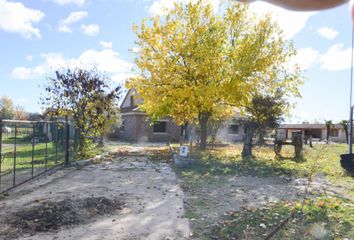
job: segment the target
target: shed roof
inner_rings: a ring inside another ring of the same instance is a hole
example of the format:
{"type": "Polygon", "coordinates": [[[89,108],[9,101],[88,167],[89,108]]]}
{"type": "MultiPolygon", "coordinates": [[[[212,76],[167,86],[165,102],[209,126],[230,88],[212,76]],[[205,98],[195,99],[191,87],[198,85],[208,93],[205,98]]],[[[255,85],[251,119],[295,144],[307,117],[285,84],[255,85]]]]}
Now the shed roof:
{"type": "MultiPolygon", "coordinates": [[[[324,124],[317,124],[304,123],[300,124],[284,124],[279,127],[282,129],[326,129],[326,125],[324,124]]],[[[339,124],[334,124],[334,127],[332,128],[338,129],[342,129],[343,127],[339,124]]]]}

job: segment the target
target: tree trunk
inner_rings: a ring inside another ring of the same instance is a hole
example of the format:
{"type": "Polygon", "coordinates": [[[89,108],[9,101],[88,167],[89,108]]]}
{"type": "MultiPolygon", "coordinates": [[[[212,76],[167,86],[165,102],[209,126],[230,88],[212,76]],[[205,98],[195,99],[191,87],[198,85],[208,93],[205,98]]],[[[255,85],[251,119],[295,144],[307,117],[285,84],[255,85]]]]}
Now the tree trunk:
{"type": "Polygon", "coordinates": [[[99,147],[104,147],[104,134],[103,134],[99,137],[98,146],[99,147]]]}
{"type": "Polygon", "coordinates": [[[207,126],[208,120],[210,116],[210,114],[208,113],[202,113],[204,114],[200,114],[199,120],[201,133],[200,134],[200,149],[202,150],[206,150],[207,142],[207,126]]]}
{"type": "Polygon", "coordinates": [[[327,125],[327,130],[326,143],[327,145],[329,143],[330,129],[329,125],[328,127],[327,125]]]}
{"type": "Polygon", "coordinates": [[[349,137],[348,130],[349,129],[344,129],[345,133],[346,141],[347,145],[349,142],[348,143],[349,138],[348,135],[349,137]]]}
{"type": "Polygon", "coordinates": [[[261,129],[258,134],[258,137],[257,144],[262,145],[266,144],[265,143],[265,139],[266,131],[265,129],[261,129]]]}
{"type": "Polygon", "coordinates": [[[293,142],[295,149],[295,158],[300,159],[303,157],[303,143],[302,136],[301,132],[293,132],[293,142]]]}
{"type": "Polygon", "coordinates": [[[245,132],[243,149],[242,153],[242,157],[244,158],[248,158],[252,156],[252,152],[253,140],[254,135],[256,130],[255,125],[254,123],[247,123],[243,126],[245,126],[245,132]]]}

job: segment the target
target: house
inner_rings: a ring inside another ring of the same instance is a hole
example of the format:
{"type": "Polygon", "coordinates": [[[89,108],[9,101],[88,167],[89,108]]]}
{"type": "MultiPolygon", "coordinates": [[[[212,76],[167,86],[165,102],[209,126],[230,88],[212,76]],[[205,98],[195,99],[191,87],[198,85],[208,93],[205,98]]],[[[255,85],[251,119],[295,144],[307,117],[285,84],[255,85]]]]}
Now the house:
{"type": "MultiPolygon", "coordinates": [[[[287,139],[291,139],[292,137],[292,132],[295,131],[301,131],[304,138],[306,136],[310,136],[314,139],[319,139],[317,140],[322,141],[326,140],[327,136],[327,128],[325,124],[312,124],[305,122],[301,124],[285,124],[281,125],[279,129],[285,131],[285,134],[287,139]]],[[[345,132],[343,128],[340,124],[334,124],[334,126],[330,129],[329,138],[330,141],[342,143],[346,142],[346,136],[345,132]]]]}
{"type": "Polygon", "coordinates": [[[136,142],[169,142],[167,141],[175,142],[179,141],[182,133],[182,127],[177,125],[169,118],[165,118],[158,120],[160,121],[152,122],[150,121],[145,113],[141,111],[138,105],[144,100],[136,98],[136,90],[129,89],[124,98],[121,104],[120,108],[122,120],[122,124],[120,128],[117,133],[117,137],[122,140],[136,142]]]}
{"type": "Polygon", "coordinates": [[[243,141],[244,133],[244,127],[241,123],[241,120],[244,120],[244,116],[243,118],[240,113],[236,111],[235,116],[228,121],[224,126],[219,129],[217,136],[217,140],[218,140],[222,142],[239,142],[243,141]]]}
{"type": "MultiPolygon", "coordinates": [[[[167,117],[154,122],[150,121],[146,113],[141,110],[138,105],[144,101],[136,97],[136,91],[132,89],[129,89],[126,94],[120,106],[122,120],[122,124],[114,136],[124,141],[137,142],[177,142],[181,140],[181,136],[188,140],[191,135],[194,140],[198,133],[194,126],[189,125],[187,126],[178,126],[172,119],[167,117]]],[[[225,141],[241,141],[243,137],[243,128],[240,124],[237,116],[226,124],[226,126],[219,130],[217,136],[218,140],[225,141]]]]}

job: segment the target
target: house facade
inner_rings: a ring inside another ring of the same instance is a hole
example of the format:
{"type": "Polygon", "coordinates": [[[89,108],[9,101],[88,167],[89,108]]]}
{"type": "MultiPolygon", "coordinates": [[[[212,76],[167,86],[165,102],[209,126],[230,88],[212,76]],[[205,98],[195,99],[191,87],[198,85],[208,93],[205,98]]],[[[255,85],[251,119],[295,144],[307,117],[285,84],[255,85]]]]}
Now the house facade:
{"type": "Polygon", "coordinates": [[[243,118],[240,114],[239,112],[236,112],[234,117],[227,122],[224,126],[219,129],[217,136],[217,140],[223,142],[239,142],[243,141],[244,135],[244,126],[242,125],[240,120],[244,119],[243,118]]]}
{"type": "MultiPolygon", "coordinates": [[[[118,139],[131,142],[179,142],[183,138],[186,140],[190,138],[195,139],[198,134],[194,126],[179,126],[171,118],[164,118],[154,122],[150,121],[146,113],[140,110],[139,105],[144,100],[136,98],[136,90],[130,89],[126,94],[120,106],[122,120],[122,124],[115,134],[118,139]]],[[[223,127],[218,131],[217,140],[222,141],[233,142],[242,141],[244,132],[242,126],[238,120],[238,114],[236,117],[231,120],[223,127]]]]}
{"type": "Polygon", "coordinates": [[[182,127],[175,124],[172,120],[168,118],[160,119],[159,121],[153,122],[150,121],[145,113],[141,111],[138,105],[142,103],[142,99],[137,99],[135,90],[129,89],[120,107],[122,120],[122,125],[116,134],[118,138],[125,141],[136,142],[175,142],[179,141],[182,133],[182,127]]]}
{"type": "MultiPolygon", "coordinates": [[[[327,128],[325,124],[317,124],[303,123],[301,124],[285,124],[280,126],[280,130],[286,132],[284,133],[287,139],[291,139],[292,137],[292,132],[295,131],[301,131],[304,138],[306,136],[310,136],[314,139],[317,140],[322,141],[326,140],[327,136],[327,128]]],[[[329,141],[341,143],[345,143],[346,141],[346,134],[343,128],[340,124],[335,124],[335,125],[331,127],[329,135],[329,141]]]]}

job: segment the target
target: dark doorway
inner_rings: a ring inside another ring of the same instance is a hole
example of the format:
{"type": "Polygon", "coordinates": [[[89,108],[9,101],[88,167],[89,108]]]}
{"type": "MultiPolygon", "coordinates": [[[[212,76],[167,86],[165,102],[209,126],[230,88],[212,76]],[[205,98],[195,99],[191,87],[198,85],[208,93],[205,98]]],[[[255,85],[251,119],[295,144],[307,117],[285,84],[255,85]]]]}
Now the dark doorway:
{"type": "Polygon", "coordinates": [[[305,133],[305,136],[312,136],[312,138],[317,138],[321,139],[322,137],[322,129],[306,129],[304,133],[305,133]]]}

